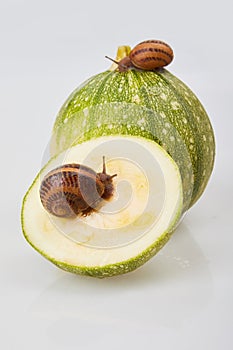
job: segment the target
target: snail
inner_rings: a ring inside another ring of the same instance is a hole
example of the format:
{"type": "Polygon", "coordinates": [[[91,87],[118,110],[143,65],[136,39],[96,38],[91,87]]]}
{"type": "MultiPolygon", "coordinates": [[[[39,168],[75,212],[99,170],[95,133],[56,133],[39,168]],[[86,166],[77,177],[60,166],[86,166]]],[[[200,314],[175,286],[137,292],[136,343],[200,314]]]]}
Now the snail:
{"type": "Polygon", "coordinates": [[[109,59],[118,65],[118,69],[120,72],[124,72],[128,70],[133,68],[137,68],[143,70],[152,70],[166,66],[172,62],[174,56],[172,48],[164,42],[159,40],[147,40],[142,42],[137,45],[130,51],[129,56],[125,57],[118,62],[114,60],[107,56],[104,56],[109,59]]]}
{"type": "Polygon", "coordinates": [[[112,179],[118,174],[110,175],[106,173],[105,157],[103,157],[103,169],[101,173],[97,173],[87,166],[73,163],[60,166],[50,171],[44,178],[40,187],[40,197],[42,204],[46,211],[55,216],[65,218],[73,218],[79,215],[82,216],[86,216],[97,209],[102,201],[110,198],[113,194],[114,189],[112,179]]]}

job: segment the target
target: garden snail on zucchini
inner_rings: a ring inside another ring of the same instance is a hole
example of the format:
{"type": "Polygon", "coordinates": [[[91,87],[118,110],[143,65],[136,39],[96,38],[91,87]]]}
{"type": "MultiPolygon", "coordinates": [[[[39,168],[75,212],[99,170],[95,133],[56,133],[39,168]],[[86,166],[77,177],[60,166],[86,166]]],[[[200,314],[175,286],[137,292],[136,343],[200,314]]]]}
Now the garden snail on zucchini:
{"type": "Polygon", "coordinates": [[[128,70],[133,68],[137,68],[143,70],[152,70],[166,66],[172,62],[174,56],[172,48],[164,42],[159,40],[147,40],[142,42],[137,45],[130,51],[129,56],[125,57],[118,62],[114,60],[107,56],[104,56],[117,64],[119,72],[124,72],[128,70]]]}
{"type": "Polygon", "coordinates": [[[78,215],[85,216],[96,210],[101,202],[105,199],[109,199],[113,194],[114,187],[113,186],[112,179],[118,174],[110,175],[106,173],[105,157],[103,157],[103,169],[101,173],[97,173],[90,168],[84,165],[72,163],[73,164],[66,164],[58,167],[49,172],[44,178],[40,187],[40,198],[43,206],[49,213],[58,217],[69,218],[73,218],[78,215]]]}

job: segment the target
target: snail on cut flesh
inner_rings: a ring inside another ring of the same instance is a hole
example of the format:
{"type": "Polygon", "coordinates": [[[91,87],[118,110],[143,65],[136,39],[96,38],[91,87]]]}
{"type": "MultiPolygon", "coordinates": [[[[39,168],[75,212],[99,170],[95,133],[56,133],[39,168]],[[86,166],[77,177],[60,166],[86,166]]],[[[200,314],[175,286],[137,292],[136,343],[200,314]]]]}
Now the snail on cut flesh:
{"type": "Polygon", "coordinates": [[[105,157],[103,157],[103,169],[101,173],[97,173],[90,168],[84,165],[72,163],[73,164],[66,164],[58,167],[49,172],[44,178],[40,187],[40,198],[43,206],[49,213],[58,217],[69,218],[75,217],[79,215],[85,216],[96,210],[101,202],[110,198],[113,194],[114,189],[112,180],[118,174],[110,175],[106,173],[105,157]]]}

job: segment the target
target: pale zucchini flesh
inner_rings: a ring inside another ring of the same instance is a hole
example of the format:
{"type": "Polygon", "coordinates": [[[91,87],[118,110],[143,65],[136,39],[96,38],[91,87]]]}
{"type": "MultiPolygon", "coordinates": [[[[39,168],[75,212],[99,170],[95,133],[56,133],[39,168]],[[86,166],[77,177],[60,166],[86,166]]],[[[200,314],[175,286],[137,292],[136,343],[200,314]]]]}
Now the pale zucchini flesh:
{"type": "Polygon", "coordinates": [[[130,271],[141,265],[156,253],[168,240],[182,214],[183,202],[183,194],[182,183],[179,169],[177,165],[163,148],[154,142],[140,137],[118,135],[102,137],[79,144],[53,158],[42,170],[33,183],[25,197],[22,210],[22,223],[24,234],[29,243],[43,255],[57,265],[64,269],[73,272],[101,277],[109,276],[130,271]],[[104,203],[100,210],[86,217],[80,217],[73,219],[65,219],[57,218],[46,212],[40,201],[39,190],[42,178],[52,169],[62,164],[75,162],[89,166],[98,172],[102,170],[102,160],[103,154],[106,158],[107,171],[109,174],[118,173],[114,181],[115,191],[111,200],[104,203]]]}

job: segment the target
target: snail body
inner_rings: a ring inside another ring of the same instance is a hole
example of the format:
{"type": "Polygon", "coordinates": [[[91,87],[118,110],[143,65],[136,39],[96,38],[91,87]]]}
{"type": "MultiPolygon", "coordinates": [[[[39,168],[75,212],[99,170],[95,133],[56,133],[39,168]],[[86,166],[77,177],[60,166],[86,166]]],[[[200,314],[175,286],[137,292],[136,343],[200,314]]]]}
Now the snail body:
{"type": "Polygon", "coordinates": [[[95,210],[104,199],[109,199],[112,195],[114,190],[112,180],[117,175],[115,174],[111,176],[106,173],[105,161],[103,158],[103,169],[102,173],[97,173],[90,168],[84,165],[74,163],[70,164],[66,164],[58,167],[49,172],[44,178],[40,187],[40,196],[41,202],[46,211],[55,216],[66,218],[73,218],[79,215],[84,216],[88,215],[95,210]]]}
{"type": "Polygon", "coordinates": [[[152,70],[156,69],[161,68],[170,64],[174,56],[172,48],[164,42],[159,40],[147,40],[138,44],[130,51],[129,55],[123,58],[118,62],[112,59],[107,56],[106,57],[114,62],[118,65],[118,69],[120,72],[124,72],[130,69],[134,69],[135,68],[143,70],[152,70]]]}
{"type": "Polygon", "coordinates": [[[133,68],[132,62],[129,56],[127,56],[123,58],[118,62],[116,62],[118,65],[118,69],[120,72],[124,72],[132,68],[133,68]]]}

